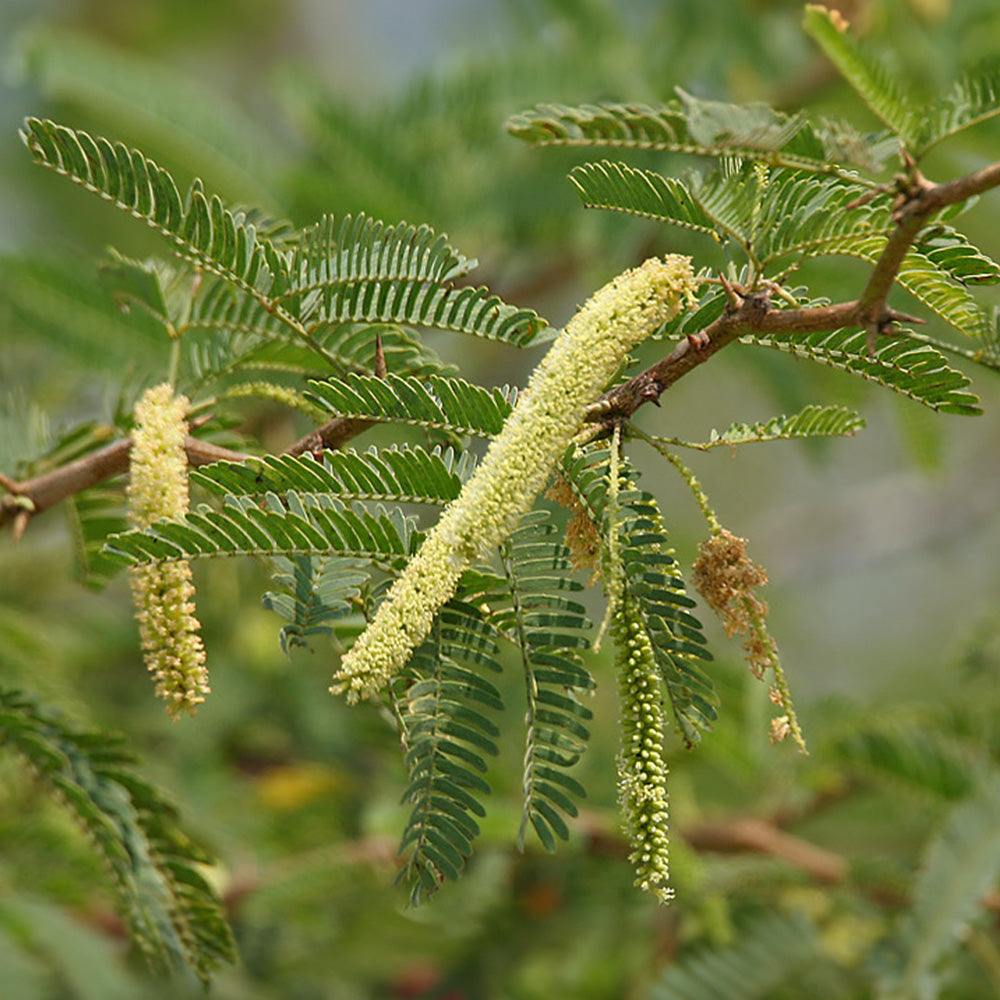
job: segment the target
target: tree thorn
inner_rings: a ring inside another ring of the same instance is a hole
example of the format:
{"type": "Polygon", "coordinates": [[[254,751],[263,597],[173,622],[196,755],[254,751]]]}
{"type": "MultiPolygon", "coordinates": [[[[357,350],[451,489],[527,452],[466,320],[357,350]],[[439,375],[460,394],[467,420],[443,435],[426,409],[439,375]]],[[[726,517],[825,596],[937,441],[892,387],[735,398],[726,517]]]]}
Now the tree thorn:
{"type": "Polygon", "coordinates": [[[20,509],[14,517],[12,525],[12,538],[15,543],[19,542],[23,536],[27,527],[31,514],[27,509],[20,509]]]}
{"type": "Polygon", "coordinates": [[[736,311],[741,308],[744,302],[744,298],[737,289],[735,285],[731,282],[720,272],[718,272],[718,279],[725,292],[731,308],[736,311]]]}
{"type": "Polygon", "coordinates": [[[385,379],[387,372],[387,364],[380,332],[376,332],[375,339],[374,374],[381,379],[385,379]]]}
{"type": "Polygon", "coordinates": [[[708,333],[704,329],[695,333],[686,335],[688,344],[695,352],[700,353],[706,349],[710,344],[710,338],[708,333]]]}

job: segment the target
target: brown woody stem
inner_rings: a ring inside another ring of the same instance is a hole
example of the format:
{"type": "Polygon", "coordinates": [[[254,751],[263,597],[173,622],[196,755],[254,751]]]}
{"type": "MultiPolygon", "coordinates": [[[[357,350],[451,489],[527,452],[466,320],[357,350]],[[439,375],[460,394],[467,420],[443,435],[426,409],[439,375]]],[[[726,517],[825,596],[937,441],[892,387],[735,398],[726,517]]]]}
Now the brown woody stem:
{"type": "Polygon", "coordinates": [[[659,396],[676,381],[743,335],[808,334],[857,326],[868,332],[870,351],[878,335],[890,334],[899,322],[921,322],[887,306],[887,299],[904,259],[924,226],[936,212],[1000,185],[1000,161],[969,175],[940,185],[929,182],[910,161],[908,175],[900,181],[906,186],[897,200],[894,216],[897,226],[889,238],[858,300],[802,309],[775,309],[766,290],[746,294],[720,276],[729,304],[722,316],[697,334],[680,341],[671,353],[628,381],[613,388],[588,410],[587,420],[603,425],[629,418],[645,402],[659,403],[659,396]]]}

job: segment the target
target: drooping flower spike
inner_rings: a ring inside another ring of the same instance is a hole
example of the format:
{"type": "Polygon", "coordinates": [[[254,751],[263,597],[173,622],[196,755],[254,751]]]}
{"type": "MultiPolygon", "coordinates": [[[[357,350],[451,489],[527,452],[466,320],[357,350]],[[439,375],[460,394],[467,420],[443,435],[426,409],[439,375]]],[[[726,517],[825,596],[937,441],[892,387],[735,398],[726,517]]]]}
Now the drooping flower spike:
{"type": "Polygon", "coordinates": [[[581,429],[587,407],[598,398],[630,350],[688,304],[697,283],[688,257],[671,255],[661,259],[653,258],[622,274],[598,291],[574,316],[538,366],[502,430],[457,499],[447,509],[403,574],[395,583],[370,624],[343,659],[331,690],[354,702],[377,694],[408,660],[414,648],[428,636],[437,611],[454,595],[461,573],[497,545],[514,527],[519,517],[530,508],[575,434],[581,429]]]}
{"type": "MultiPolygon", "coordinates": [[[[192,713],[210,691],[199,622],[195,616],[194,591],[190,563],[181,560],[136,567],[131,570],[131,585],[145,662],[155,681],[157,695],[167,701],[167,713],[175,719],[185,710],[192,713]]],[[[130,519],[139,527],[146,527],[159,520],[180,518],[188,511],[189,499],[185,446],[187,398],[174,396],[171,386],[165,383],[148,390],[136,406],[130,458],[130,479],[127,491],[130,519]]]]}

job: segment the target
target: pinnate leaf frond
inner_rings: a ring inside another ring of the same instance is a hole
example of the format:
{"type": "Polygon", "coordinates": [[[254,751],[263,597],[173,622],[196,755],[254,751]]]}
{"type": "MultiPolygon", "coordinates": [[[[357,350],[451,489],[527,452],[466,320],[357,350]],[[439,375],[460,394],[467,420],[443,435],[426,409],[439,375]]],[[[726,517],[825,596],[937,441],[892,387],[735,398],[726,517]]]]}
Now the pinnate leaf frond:
{"type": "Polygon", "coordinates": [[[826,9],[819,7],[808,7],[805,20],[805,28],[844,77],[874,112],[902,141],[914,158],[920,159],[935,145],[956,134],[1000,114],[1000,68],[995,61],[981,66],[961,77],[945,95],[935,94],[933,101],[921,102],[902,88],[878,54],[868,49],[847,30],[840,30],[826,9]]]}
{"type": "Polygon", "coordinates": [[[329,636],[332,632],[331,622],[350,613],[353,601],[369,577],[364,567],[349,559],[306,556],[290,558],[277,558],[273,579],[277,589],[263,594],[262,606],[276,613],[286,621],[279,634],[280,647],[287,654],[294,648],[308,648],[314,636],[329,636]]]}
{"type": "Polygon", "coordinates": [[[510,389],[486,389],[461,379],[433,376],[423,379],[396,376],[391,373],[384,378],[358,375],[322,382],[312,382],[312,391],[306,395],[314,404],[332,415],[416,426],[463,436],[493,437],[499,433],[516,397],[515,391],[510,389]]]}
{"type": "Polygon", "coordinates": [[[449,449],[428,450],[414,446],[403,448],[371,449],[362,453],[349,450],[325,452],[319,461],[308,453],[298,456],[281,455],[250,459],[244,462],[222,462],[191,469],[191,480],[218,494],[258,497],[271,493],[321,494],[346,501],[358,500],[443,505],[455,498],[475,464],[468,452],[459,454],[449,449]]]}
{"type": "Polygon", "coordinates": [[[764,337],[743,338],[743,342],[772,348],[800,357],[804,357],[877,383],[940,412],[974,415],[981,413],[978,397],[965,389],[970,380],[964,374],[949,366],[940,352],[930,345],[903,336],[880,339],[872,354],[868,354],[866,334],[860,330],[842,329],[837,331],[811,334],[777,334],[764,337]]]}
{"type": "Polygon", "coordinates": [[[500,668],[493,657],[497,647],[478,610],[453,599],[439,616],[430,639],[417,650],[402,674],[392,682],[392,698],[410,780],[402,800],[412,807],[400,842],[400,852],[406,859],[398,880],[409,886],[411,903],[418,903],[437,890],[445,879],[458,879],[480,830],[476,818],[486,815],[480,799],[489,794],[486,757],[497,755],[498,728],[488,715],[504,708],[497,688],[483,676],[483,667],[498,672],[500,668]]]}
{"type": "Polygon", "coordinates": [[[197,178],[182,199],[172,175],[136,149],[44,120],[30,118],[25,121],[21,136],[37,162],[67,177],[139,219],[168,238],[181,256],[226,280],[256,304],[240,304],[248,327],[255,329],[281,322],[309,343],[313,343],[311,327],[344,322],[387,322],[452,330],[523,346],[535,340],[546,324],[532,311],[511,306],[483,287],[455,287],[452,283],[473,265],[425,227],[387,226],[364,217],[337,225],[329,218],[304,233],[296,251],[274,245],[245,212],[230,210],[217,195],[208,196],[197,178]],[[336,242],[345,237],[359,241],[350,248],[336,242]],[[270,322],[261,316],[261,310],[272,315],[270,322]]]}
{"type": "Polygon", "coordinates": [[[852,436],[865,426],[865,420],[851,409],[837,405],[822,405],[810,404],[794,415],[781,415],[765,421],[752,424],[734,423],[721,432],[713,430],[709,440],[703,443],[683,442],[678,440],[651,436],[653,440],[665,444],[678,445],[705,450],[717,447],[783,440],[845,436],[852,436]]]}
{"type": "MultiPolygon", "coordinates": [[[[674,557],[656,500],[646,491],[631,486],[618,492],[616,523],[620,559],[625,586],[648,635],[679,732],[689,747],[698,743],[702,732],[711,728],[717,717],[717,698],[712,682],[696,661],[711,659],[700,621],[690,612],[697,602],[688,596],[678,563],[674,557]]],[[[563,473],[578,501],[604,539],[609,535],[609,455],[606,450],[592,447],[577,450],[564,461],[563,473]]],[[[636,479],[635,471],[627,467],[626,479],[636,479]]]]}
{"type": "Polygon", "coordinates": [[[135,761],[116,738],[78,728],[16,691],[4,690],[0,692],[0,745],[16,753],[47,783],[88,836],[110,874],[120,912],[136,945],[156,968],[166,971],[185,965],[207,982],[217,965],[235,960],[235,947],[218,897],[198,870],[213,859],[179,827],[177,808],[134,772],[135,761]]]}
{"type": "Polygon", "coordinates": [[[859,42],[850,31],[835,23],[830,11],[821,6],[807,6],[804,25],[806,32],[813,38],[840,73],[878,117],[908,146],[917,146],[920,129],[921,114],[907,94],[903,92],[884,60],[859,42]]]}
{"type": "Polygon", "coordinates": [[[217,195],[207,196],[199,179],[192,182],[183,200],[171,174],[136,149],[44,120],[27,118],[21,134],[35,161],[65,176],[137,218],[167,237],[179,254],[253,294],[264,295],[287,280],[286,261],[270,241],[261,236],[256,225],[243,213],[228,209],[217,195]]]}
{"type": "Polygon", "coordinates": [[[501,547],[505,586],[483,598],[490,608],[490,622],[519,649],[524,676],[527,704],[523,788],[524,804],[518,842],[523,846],[529,823],[547,851],[555,850],[557,837],[566,840],[570,834],[564,816],[577,816],[576,801],[586,795],[581,783],[566,772],[582,757],[589,739],[588,723],[593,713],[580,699],[596,685],[582,663],[581,652],[589,646],[586,632],[591,626],[583,606],[573,597],[583,586],[571,577],[569,550],[562,544],[550,509],[540,509],[527,514],[501,547]]]}
{"type": "Polygon", "coordinates": [[[851,164],[877,170],[889,151],[880,136],[861,136],[840,123],[811,124],[802,114],[789,116],[761,104],[740,105],[700,100],[679,90],[679,98],[659,105],[606,103],[578,105],[542,104],[511,117],[506,124],[507,132],[534,145],[657,150],[713,157],[743,157],[750,160],[823,173],[840,173],[839,164],[851,164]]]}
{"type": "Polygon", "coordinates": [[[958,79],[950,92],[940,96],[927,107],[921,135],[921,149],[917,151],[920,156],[933,146],[964,130],[1000,115],[1000,63],[994,60],[979,67],[958,79]]]}
{"type": "Polygon", "coordinates": [[[891,231],[888,208],[857,201],[867,190],[851,180],[785,169],[756,170],[750,165],[704,177],[694,174],[683,180],[613,162],[605,161],[577,166],[570,175],[586,207],[608,209],[646,217],[711,236],[718,241],[735,240],[761,267],[788,257],[796,258],[834,252],[860,238],[891,231]]]}
{"type": "Polygon", "coordinates": [[[111,559],[130,565],[166,560],[209,558],[228,556],[340,556],[368,561],[381,566],[399,566],[421,539],[411,520],[397,510],[351,508],[332,498],[288,493],[281,497],[268,493],[261,507],[252,498],[234,499],[221,511],[204,507],[188,513],[182,521],[160,521],[145,529],[111,535],[105,549],[111,559]]]}
{"type": "Polygon", "coordinates": [[[404,223],[390,225],[362,214],[346,215],[339,220],[326,215],[317,223],[302,231],[290,269],[296,277],[296,287],[302,291],[340,283],[362,280],[396,279],[450,282],[464,276],[475,267],[476,261],[466,258],[450,245],[446,237],[426,225],[414,226],[404,223]]]}

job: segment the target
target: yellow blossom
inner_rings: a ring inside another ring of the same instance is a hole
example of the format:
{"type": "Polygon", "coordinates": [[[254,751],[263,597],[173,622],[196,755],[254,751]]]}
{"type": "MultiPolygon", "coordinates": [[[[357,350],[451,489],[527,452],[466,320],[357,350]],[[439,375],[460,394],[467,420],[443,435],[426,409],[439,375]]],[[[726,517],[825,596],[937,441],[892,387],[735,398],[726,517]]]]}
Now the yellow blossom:
{"type": "MultiPolygon", "coordinates": [[[[131,570],[131,585],[145,662],[156,683],[156,694],[167,701],[167,712],[175,719],[185,708],[191,713],[209,691],[204,651],[193,602],[194,592],[190,566],[185,560],[139,566],[131,570]]],[[[165,383],[148,390],[136,406],[130,458],[130,480],[127,492],[130,518],[139,527],[146,527],[158,520],[182,517],[187,512],[189,501],[185,447],[187,398],[174,396],[171,386],[165,383]]]]}
{"type": "Polygon", "coordinates": [[[534,372],[502,430],[457,499],[447,509],[401,577],[394,584],[370,625],[343,659],[331,691],[344,693],[351,702],[376,694],[407,661],[414,648],[427,637],[437,611],[454,595],[461,572],[492,549],[512,530],[521,514],[529,509],[575,434],[582,428],[586,408],[596,400],[615,373],[629,351],[685,306],[696,284],[689,258],[673,255],[660,260],[654,258],[622,274],[600,289],[574,316],[534,372]]]}

